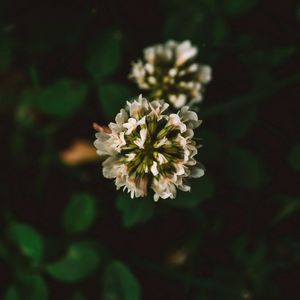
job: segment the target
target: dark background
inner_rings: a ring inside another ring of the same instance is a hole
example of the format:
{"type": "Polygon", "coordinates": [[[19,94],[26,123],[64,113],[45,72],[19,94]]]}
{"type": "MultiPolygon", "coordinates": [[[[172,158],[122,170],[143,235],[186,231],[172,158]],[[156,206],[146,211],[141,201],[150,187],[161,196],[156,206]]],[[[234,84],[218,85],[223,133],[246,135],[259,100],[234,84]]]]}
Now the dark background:
{"type": "Polygon", "coordinates": [[[162,299],[223,300],[246,299],[300,299],[300,245],[299,234],[300,138],[299,97],[300,87],[299,58],[300,1],[243,0],[75,1],[2,1],[0,5],[0,120],[1,148],[0,197],[1,201],[0,272],[0,293],[4,300],[27,299],[37,300],[50,299],[157,300],[162,299]],[[193,193],[179,194],[177,199],[153,203],[152,199],[130,199],[115,190],[114,184],[101,176],[100,161],[93,154],[92,143],[95,135],[91,123],[108,124],[129,97],[141,93],[128,79],[131,61],[141,57],[143,48],[172,38],[181,41],[188,39],[199,48],[198,62],[210,65],[213,70],[213,80],[207,87],[204,100],[199,106],[199,115],[204,122],[197,134],[203,145],[198,157],[207,168],[206,176],[192,184],[193,193]],[[69,161],[64,154],[67,149],[80,158],[69,161]],[[82,148],[71,148],[75,140],[82,148]]]}

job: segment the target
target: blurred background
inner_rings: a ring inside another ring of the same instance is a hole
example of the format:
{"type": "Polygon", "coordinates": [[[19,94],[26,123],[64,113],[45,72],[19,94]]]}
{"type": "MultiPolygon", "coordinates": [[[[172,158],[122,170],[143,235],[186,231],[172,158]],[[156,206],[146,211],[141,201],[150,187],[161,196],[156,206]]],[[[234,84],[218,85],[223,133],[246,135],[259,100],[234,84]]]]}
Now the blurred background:
{"type": "Polygon", "coordinates": [[[161,300],[205,300],[300,299],[300,218],[300,120],[299,116],[300,72],[299,34],[300,24],[300,1],[287,0],[275,3],[271,0],[199,0],[125,1],[111,0],[35,1],[2,0],[0,4],[0,121],[1,148],[0,197],[0,297],[6,300],[34,300],[57,299],[84,300],[161,300]],[[115,190],[114,182],[103,179],[100,160],[94,154],[92,121],[104,125],[111,121],[127,99],[140,93],[128,79],[131,61],[141,57],[144,48],[170,39],[183,40],[190,39],[199,49],[198,61],[213,67],[213,80],[207,87],[204,100],[199,106],[199,113],[204,122],[196,135],[203,139],[199,157],[207,169],[205,177],[192,182],[192,193],[180,193],[176,200],[167,200],[154,203],[152,199],[131,199],[115,190]]]}

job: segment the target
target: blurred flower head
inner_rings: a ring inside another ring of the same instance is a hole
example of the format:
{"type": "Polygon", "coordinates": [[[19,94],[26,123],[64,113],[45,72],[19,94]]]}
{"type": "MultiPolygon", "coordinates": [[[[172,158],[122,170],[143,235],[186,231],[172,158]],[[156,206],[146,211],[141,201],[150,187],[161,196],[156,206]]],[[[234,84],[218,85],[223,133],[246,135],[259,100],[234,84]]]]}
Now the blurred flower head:
{"type": "Polygon", "coordinates": [[[118,113],[114,123],[110,123],[107,129],[99,127],[94,145],[97,149],[97,154],[104,158],[103,165],[103,177],[114,179],[117,189],[128,190],[132,198],[146,196],[150,188],[154,191],[154,200],[170,198],[175,198],[177,188],[183,191],[189,191],[190,187],[185,180],[189,177],[201,177],[204,173],[204,169],[194,158],[197,153],[197,145],[194,139],[194,129],[200,125],[201,121],[199,121],[196,113],[191,111],[185,106],[176,114],[168,112],[169,105],[160,99],[150,102],[141,96],[137,100],[127,102],[127,106],[118,113]]]}
{"type": "Polygon", "coordinates": [[[149,91],[149,97],[152,99],[163,99],[176,108],[180,108],[187,104],[190,106],[193,104],[201,101],[204,87],[211,79],[211,68],[206,65],[200,65],[194,61],[198,51],[196,47],[191,45],[190,41],[185,41],[180,43],[171,40],[163,44],[161,44],[146,48],[144,51],[144,59],[132,63],[132,69],[129,77],[135,81],[140,89],[149,91]]]}

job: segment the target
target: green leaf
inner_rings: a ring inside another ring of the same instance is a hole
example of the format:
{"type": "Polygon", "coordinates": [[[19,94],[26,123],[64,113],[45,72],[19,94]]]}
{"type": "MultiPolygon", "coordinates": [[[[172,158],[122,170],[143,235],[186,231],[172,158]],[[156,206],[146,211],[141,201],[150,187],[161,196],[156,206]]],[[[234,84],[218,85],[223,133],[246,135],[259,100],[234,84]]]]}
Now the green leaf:
{"type": "Polygon", "coordinates": [[[280,202],[282,202],[282,206],[280,210],[274,218],[273,221],[273,223],[277,223],[283,220],[288,218],[291,215],[300,210],[300,198],[294,197],[284,196],[280,196],[278,197],[277,197],[280,202]]]}
{"type": "Polygon", "coordinates": [[[257,4],[257,0],[223,0],[224,12],[230,16],[235,16],[246,13],[252,9],[253,9],[256,4],[257,4]]]}
{"type": "Polygon", "coordinates": [[[20,296],[17,290],[17,287],[15,285],[11,285],[6,291],[4,296],[4,300],[21,300],[20,296]]]}
{"type": "Polygon", "coordinates": [[[96,270],[99,264],[99,256],[97,250],[90,243],[86,242],[79,242],[71,245],[68,250],[65,256],[56,262],[50,263],[46,266],[46,270],[50,276],[60,281],[70,283],[79,281],[83,279],[89,275],[96,270]]]}
{"type": "Polygon", "coordinates": [[[300,1],[298,0],[297,6],[296,9],[296,15],[299,22],[300,22],[300,1]]]}
{"type": "Polygon", "coordinates": [[[32,275],[26,274],[28,275],[23,281],[19,282],[10,286],[7,290],[4,297],[4,300],[24,300],[22,299],[31,300],[47,300],[48,298],[48,289],[46,284],[42,277],[38,275],[32,275]]]}
{"type": "Polygon", "coordinates": [[[34,262],[38,263],[42,260],[44,249],[44,245],[43,240],[39,233],[35,229],[30,226],[26,224],[16,223],[12,223],[7,230],[7,234],[9,238],[18,248],[23,255],[28,257],[34,262]]]}
{"type": "Polygon", "coordinates": [[[31,103],[28,103],[29,99],[30,101],[29,97],[26,97],[21,100],[24,100],[20,102],[16,108],[15,117],[15,119],[19,126],[22,130],[27,129],[32,129],[34,126],[36,121],[33,113],[31,107],[31,103]]]}
{"type": "Polygon", "coordinates": [[[137,281],[134,276],[128,268],[128,267],[121,262],[115,261],[110,263],[103,274],[102,285],[102,295],[101,300],[137,300],[141,299],[140,293],[140,287],[137,281]]]}
{"type": "Polygon", "coordinates": [[[99,102],[106,116],[111,117],[109,118],[114,118],[121,108],[123,108],[126,103],[126,101],[130,100],[133,96],[133,94],[131,90],[125,85],[117,83],[107,83],[99,86],[98,90],[99,102]]]}
{"type": "MultiPolygon", "coordinates": [[[[291,56],[297,52],[297,48],[294,46],[277,47],[275,48],[263,50],[252,50],[252,46],[248,44],[248,49],[251,49],[250,52],[246,51],[246,53],[242,53],[239,55],[240,59],[243,63],[247,64],[254,68],[255,71],[257,71],[257,68],[273,68],[278,67],[287,61],[291,56]]],[[[248,42],[256,43],[255,41],[248,37],[248,42]]]]}
{"type": "Polygon", "coordinates": [[[88,194],[82,193],[81,194],[77,194],[72,197],[70,202],[69,202],[64,211],[63,218],[63,227],[67,233],[77,233],[82,232],[88,229],[92,224],[95,220],[96,216],[96,210],[95,199],[88,194]]]}
{"type": "Polygon", "coordinates": [[[291,167],[295,170],[299,172],[300,172],[300,142],[299,144],[295,144],[290,150],[288,154],[288,161],[291,167]]]}
{"type": "Polygon", "coordinates": [[[249,279],[253,286],[255,291],[262,291],[263,289],[267,290],[270,289],[270,285],[269,276],[270,268],[266,259],[267,251],[268,251],[266,243],[262,240],[257,242],[253,245],[253,241],[251,241],[247,236],[243,235],[238,238],[232,243],[232,248],[233,256],[243,270],[243,272],[247,279],[249,279]]]}
{"type": "Polygon", "coordinates": [[[6,70],[11,65],[13,58],[13,44],[11,40],[9,39],[1,38],[0,41],[0,71],[6,70]]]}
{"type": "Polygon", "coordinates": [[[168,199],[164,200],[164,203],[172,206],[181,207],[191,208],[195,207],[204,201],[212,197],[214,193],[214,185],[211,179],[206,175],[205,174],[203,178],[197,179],[192,183],[191,188],[191,192],[186,192],[178,191],[178,193],[175,199],[168,199]]]}
{"type": "Polygon", "coordinates": [[[244,299],[242,296],[245,290],[245,286],[244,279],[238,271],[233,271],[226,269],[226,270],[219,267],[213,275],[212,277],[204,278],[197,288],[197,297],[193,300],[213,300],[217,299],[232,300],[239,300],[244,299]]]}
{"type": "Polygon", "coordinates": [[[83,104],[87,93],[87,85],[83,83],[74,84],[68,79],[61,79],[61,80],[51,85],[46,88],[36,91],[28,91],[24,93],[23,98],[24,103],[31,103],[35,108],[44,113],[54,117],[61,117],[59,118],[69,117],[75,113],[83,104]]]}
{"type": "Polygon", "coordinates": [[[93,79],[97,82],[106,76],[113,74],[117,69],[119,67],[121,54],[121,43],[122,37],[120,32],[116,31],[108,31],[101,37],[93,41],[89,48],[88,53],[88,59],[86,64],[86,68],[89,73],[93,79]]]}
{"type": "Polygon", "coordinates": [[[212,39],[212,43],[214,46],[218,46],[222,45],[227,38],[229,34],[230,29],[227,23],[223,20],[219,18],[216,18],[214,22],[213,21],[211,29],[212,39]]]}
{"type": "Polygon", "coordinates": [[[270,180],[261,161],[249,151],[245,149],[233,147],[229,149],[228,155],[227,168],[227,173],[228,177],[232,182],[236,186],[247,189],[256,189],[260,188],[266,184],[270,180]]]}
{"type": "Polygon", "coordinates": [[[231,140],[236,140],[245,136],[254,125],[256,120],[257,113],[256,112],[256,106],[251,106],[253,107],[249,107],[241,109],[233,113],[228,115],[225,121],[225,127],[227,135],[227,137],[231,140]]]}
{"type": "Polygon", "coordinates": [[[284,47],[281,47],[275,48],[270,51],[267,54],[266,52],[265,58],[267,58],[266,62],[269,63],[270,66],[275,67],[279,66],[286,62],[293,54],[297,53],[297,48],[294,46],[288,46],[284,47]]]}
{"type": "Polygon", "coordinates": [[[153,216],[155,204],[154,201],[151,197],[130,199],[129,194],[121,193],[117,198],[116,203],[117,209],[121,212],[122,216],[122,220],[123,226],[128,228],[141,223],[145,223],[147,221],[153,216]]]}
{"type": "Polygon", "coordinates": [[[86,299],[83,295],[82,293],[78,292],[76,292],[71,298],[70,300],[85,300],[86,299]]]}

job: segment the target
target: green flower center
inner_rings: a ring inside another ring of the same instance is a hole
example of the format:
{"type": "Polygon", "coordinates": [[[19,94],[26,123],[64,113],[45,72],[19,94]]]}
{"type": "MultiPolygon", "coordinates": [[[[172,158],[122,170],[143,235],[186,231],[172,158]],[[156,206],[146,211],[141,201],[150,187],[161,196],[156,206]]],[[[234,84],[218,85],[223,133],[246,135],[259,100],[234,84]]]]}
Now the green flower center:
{"type": "Polygon", "coordinates": [[[166,120],[163,119],[159,121],[155,118],[151,117],[147,117],[145,125],[140,125],[130,134],[125,136],[126,145],[121,148],[120,158],[121,162],[126,163],[128,170],[130,176],[141,177],[147,175],[152,177],[151,168],[155,160],[157,163],[157,169],[159,174],[170,175],[177,171],[173,164],[176,163],[184,158],[184,150],[176,139],[179,132],[179,130],[170,127],[166,127],[166,120]],[[140,133],[141,129],[147,129],[147,134],[142,149],[135,142],[139,139],[141,139],[140,133]]]}

